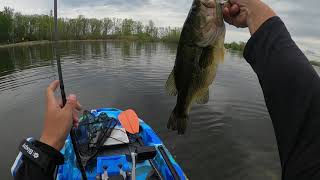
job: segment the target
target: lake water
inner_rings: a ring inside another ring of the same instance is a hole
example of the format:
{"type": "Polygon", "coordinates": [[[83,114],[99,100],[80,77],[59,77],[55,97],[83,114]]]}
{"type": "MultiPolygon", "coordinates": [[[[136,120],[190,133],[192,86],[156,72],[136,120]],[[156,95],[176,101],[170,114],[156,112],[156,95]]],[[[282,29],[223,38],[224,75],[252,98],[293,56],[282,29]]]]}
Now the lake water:
{"type": "MultiPolygon", "coordinates": [[[[122,109],[133,108],[161,137],[168,148],[179,162],[190,179],[245,180],[279,180],[281,176],[280,166],[277,148],[271,120],[268,114],[261,89],[256,75],[240,54],[228,52],[225,58],[225,63],[220,66],[215,83],[210,89],[210,102],[205,105],[196,105],[192,108],[188,132],[182,137],[166,129],[166,124],[171,111],[175,104],[175,97],[167,96],[164,88],[166,80],[174,64],[176,49],[175,44],[119,42],[77,42],[60,44],[60,48],[66,91],[77,94],[84,108],[89,109],[101,107],[114,107],[122,109]]],[[[10,179],[9,170],[18,152],[18,143],[25,137],[39,137],[43,123],[45,99],[45,89],[50,82],[57,78],[56,62],[52,56],[52,48],[48,45],[4,49],[0,49],[0,113],[1,117],[0,124],[1,159],[0,166],[1,179],[10,179]]]]}

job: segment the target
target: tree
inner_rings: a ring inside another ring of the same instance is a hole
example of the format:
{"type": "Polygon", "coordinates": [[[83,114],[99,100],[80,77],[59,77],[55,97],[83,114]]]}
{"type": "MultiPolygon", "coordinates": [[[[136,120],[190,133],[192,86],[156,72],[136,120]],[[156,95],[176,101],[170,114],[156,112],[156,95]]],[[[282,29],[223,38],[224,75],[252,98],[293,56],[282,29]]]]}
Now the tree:
{"type": "Polygon", "coordinates": [[[10,23],[11,23],[9,19],[7,17],[3,12],[0,12],[0,42],[8,42],[10,35],[9,37],[10,23]]]}
{"type": "Polygon", "coordinates": [[[177,42],[175,43],[179,42],[180,37],[182,29],[180,28],[173,28],[173,29],[170,27],[166,27],[168,28],[161,28],[159,31],[159,35],[160,33],[161,39],[162,41],[171,42],[177,42]]]}
{"type": "Polygon", "coordinates": [[[144,26],[143,26],[142,22],[138,21],[135,23],[136,34],[140,35],[138,34],[143,34],[143,30],[144,26]]]}
{"type": "Polygon", "coordinates": [[[146,25],[146,32],[151,38],[153,33],[154,29],[154,25],[155,26],[153,21],[151,20],[150,19],[147,27],[146,25]]]}
{"type": "Polygon", "coordinates": [[[89,20],[91,36],[92,38],[97,39],[101,38],[102,28],[103,26],[102,21],[101,21],[97,19],[94,18],[89,20]]]}
{"type": "Polygon", "coordinates": [[[20,13],[15,13],[14,18],[14,24],[13,22],[14,29],[13,27],[14,31],[15,42],[17,42],[24,41],[27,36],[27,25],[28,19],[27,21],[27,16],[24,16],[20,13]]]}
{"type": "Polygon", "coordinates": [[[113,26],[112,20],[109,18],[104,18],[103,21],[103,36],[105,37],[110,33],[113,26]]]}
{"type": "MultiPolygon", "coordinates": [[[[93,18],[89,19],[84,17],[83,15],[80,15],[76,18],[59,18],[58,23],[59,39],[64,40],[98,39],[105,39],[109,38],[118,39],[123,39],[125,38],[133,40],[152,41],[156,41],[160,40],[170,42],[178,42],[182,28],[156,27],[154,22],[151,19],[146,26],[142,22],[131,19],[108,18],[100,19],[93,18]]],[[[53,29],[54,24],[53,20],[52,11],[50,11],[49,15],[24,15],[20,13],[14,13],[13,9],[7,7],[1,12],[0,10],[0,42],[19,42],[24,41],[47,40],[52,40],[53,29]]],[[[243,48],[245,44],[240,44],[240,47],[234,45],[236,44],[230,44],[233,48],[243,48]]]]}
{"type": "Polygon", "coordinates": [[[124,19],[122,22],[122,35],[129,36],[131,36],[133,34],[134,22],[132,19],[124,19]]]}
{"type": "Polygon", "coordinates": [[[12,36],[13,31],[12,27],[13,21],[13,14],[14,10],[8,7],[6,7],[5,6],[4,11],[0,12],[0,42],[6,42],[10,41],[10,37],[12,36]]]}
{"type": "Polygon", "coordinates": [[[113,35],[120,35],[121,33],[121,23],[122,25],[121,19],[117,18],[113,18],[113,35]]]}
{"type": "Polygon", "coordinates": [[[231,42],[233,43],[226,43],[225,46],[228,50],[229,49],[239,51],[244,51],[244,49],[246,45],[246,44],[245,42],[241,42],[237,43],[235,42],[231,42]]]}

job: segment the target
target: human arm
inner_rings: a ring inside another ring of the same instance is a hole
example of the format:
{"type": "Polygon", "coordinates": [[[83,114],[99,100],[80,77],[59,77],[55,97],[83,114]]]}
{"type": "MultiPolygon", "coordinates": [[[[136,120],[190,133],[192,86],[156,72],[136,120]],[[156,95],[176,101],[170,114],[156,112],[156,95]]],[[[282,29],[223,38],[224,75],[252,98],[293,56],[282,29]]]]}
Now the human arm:
{"type": "Polygon", "coordinates": [[[59,151],[61,150],[73,124],[77,125],[78,119],[77,112],[81,107],[74,94],[68,97],[66,106],[62,109],[54,95],[54,93],[59,85],[59,81],[55,81],[51,83],[47,90],[47,97],[46,95],[47,102],[45,120],[44,124],[44,128],[41,136],[40,141],[34,141],[29,145],[31,149],[34,149],[30,146],[35,146],[34,152],[40,153],[40,157],[44,156],[48,161],[46,167],[42,166],[43,163],[38,164],[34,161],[22,154],[21,162],[14,165],[18,166],[12,169],[16,169],[14,178],[18,180],[29,179],[41,179],[46,180],[53,179],[55,167],[63,163],[63,155],[59,151]]]}
{"type": "Polygon", "coordinates": [[[320,162],[317,157],[320,149],[320,111],[318,110],[320,106],[320,81],[319,77],[305,56],[291,38],[283,22],[277,17],[273,17],[264,23],[252,37],[248,42],[244,52],[244,56],[257,74],[263,91],[267,107],[273,123],[277,140],[281,162],[283,179],[287,180],[310,180],[314,177],[320,178],[320,171],[314,171],[320,167],[320,162]]]}
{"type": "Polygon", "coordinates": [[[252,4],[246,6],[246,3],[254,3],[262,5],[260,0],[235,0],[225,8],[225,13],[226,21],[239,27],[244,27],[248,26],[252,35],[246,46],[244,53],[245,58],[255,71],[259,79],[264,95],[267,107],[271,117],[274,127],[278,145],[282,169],[282,176],[284,180],[305,180],[320,179],[320,161],[318,157],[320,146],[320,113],[319,109],[320,105],[320,79],[318,75],[310,64],[307,58],[292,39],[287,29],[281,19],[271,12],[274,12],[268,7],[260,8],[252,4]],[[254,20],[253,25],[251,20],[256,17],[250,18],[250,13],[245,13],[250,8],[254,15],[261,13],[263,16],[254,20]]]}

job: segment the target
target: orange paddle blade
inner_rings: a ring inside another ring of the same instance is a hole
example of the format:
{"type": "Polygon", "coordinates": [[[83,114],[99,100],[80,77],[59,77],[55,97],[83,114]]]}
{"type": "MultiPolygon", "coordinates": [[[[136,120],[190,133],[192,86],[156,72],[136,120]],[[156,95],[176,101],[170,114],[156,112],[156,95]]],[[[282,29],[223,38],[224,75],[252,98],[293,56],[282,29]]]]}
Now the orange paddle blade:
{"type": "Polygon", "coordinates": [[[129,109],[129,110],[124,111],[119,114],[118,118],[123,128],[125,128],[128,133],[134,134],[139,133],[139,119],[137,114],[133,110],[129,109]]]}

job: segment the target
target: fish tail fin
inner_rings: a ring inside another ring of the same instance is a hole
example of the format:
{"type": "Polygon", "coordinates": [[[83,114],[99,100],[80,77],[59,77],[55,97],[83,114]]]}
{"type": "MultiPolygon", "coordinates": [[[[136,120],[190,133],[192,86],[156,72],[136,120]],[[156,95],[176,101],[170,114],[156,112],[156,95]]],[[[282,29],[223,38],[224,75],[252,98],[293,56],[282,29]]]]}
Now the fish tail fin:
{"type": "Polygon", "coordinates": [[[174,69],[170,74],[168,79],[166,83],[166,88],[167,94],[171,96],[175,96],[177,95],[177,91],[175,82],[174,69]]]}
{"type": "Polygon", "coordinates": [[[167,124],[167,128],[175,131],[178,130],[178,134],[183,135],[181,134],[185,134],[187,128],[187,124],[189,117],[188,119],[188,115],[184,115],[177,113],[174,111],[173,110],[170,116],[169,120],[167,124]]]}
{"type": "Polygon", "coordinates": [[[196,102],[198,104],[204,104],[208,103],[209,99],[209,90],[208,90],[204,93],[200,95],[202,96],[197,97],[196,102]]]}

